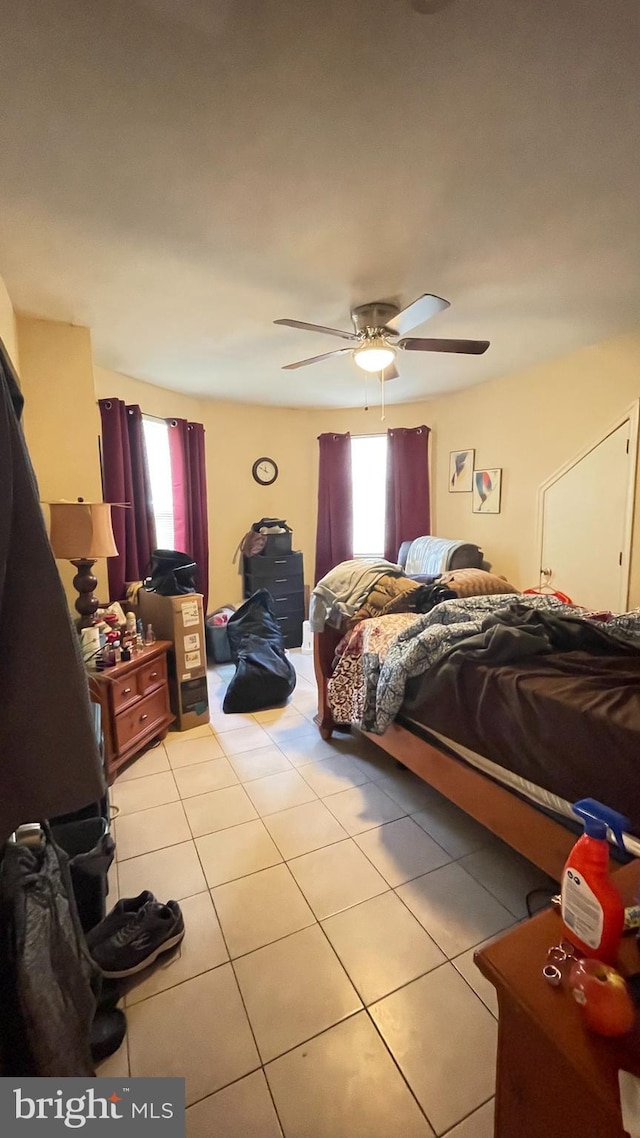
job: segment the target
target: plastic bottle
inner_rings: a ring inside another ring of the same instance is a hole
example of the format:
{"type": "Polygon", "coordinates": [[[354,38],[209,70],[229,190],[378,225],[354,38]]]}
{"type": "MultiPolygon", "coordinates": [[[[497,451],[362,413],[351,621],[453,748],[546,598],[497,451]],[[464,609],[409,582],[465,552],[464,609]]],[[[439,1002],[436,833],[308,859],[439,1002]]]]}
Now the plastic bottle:
{"type": "Polygon", "coordinates": [[[150,622],[147,626],[145,638],[145,645],[149,646],[155,643],[156,639],[156,636],[151,623],[150,622]]]}
{"type": "Polygon", "coordinates": [[[572,849],[564,867],[561,888],[561,911],[567,937],[582,955],[595,958],[607,963],[615,963],[624,925],[624,903],[609,874],[609,852],[606,829],[611,830],[620,848],[624,850],[623,829],[630,824],[624,816],[592,799],[585,799],[573,804],[572,811],[584,821],[585,832],[572,849]]]}

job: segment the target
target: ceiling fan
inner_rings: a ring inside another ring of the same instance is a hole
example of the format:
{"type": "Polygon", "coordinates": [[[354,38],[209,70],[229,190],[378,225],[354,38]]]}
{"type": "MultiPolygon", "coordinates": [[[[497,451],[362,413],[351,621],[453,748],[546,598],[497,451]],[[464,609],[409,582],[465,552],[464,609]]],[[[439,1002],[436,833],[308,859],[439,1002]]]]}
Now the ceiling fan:
{"type": "Polygon", "coordinates": [[[284,365],[284,370],[293,370],[335,356],[352,354],[355,363],[365,372],[378,373],[386,380],[397,378],[399,374],[395,365],[396,351],[400,350],[481,355],[489,348],[489,341],[407,337],[406,333],[451,306],[449,301],[431,294],[424,294],[402,310],[392,303],[377,301],[355,307],[350,312],[355,331],[351,332],[289,319],[276,319],[275,324],[327,334],[350,341],[353,345],[284,365]]]}

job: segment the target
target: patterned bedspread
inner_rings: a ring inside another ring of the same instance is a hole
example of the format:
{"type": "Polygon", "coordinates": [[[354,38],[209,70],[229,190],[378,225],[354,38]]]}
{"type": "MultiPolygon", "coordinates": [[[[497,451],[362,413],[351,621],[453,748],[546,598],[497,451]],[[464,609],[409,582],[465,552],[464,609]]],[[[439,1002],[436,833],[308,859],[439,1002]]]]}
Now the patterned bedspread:
{"type": "MultiPolygon", "coordinates": [[[[407,680],[427,672],[455,643],[480,631],[487,614],[523,603],[528,607],[555,612],[559,616],[586,616],[585,610],[576,606],[564,604],[552,596],[511,594],[444,601],[425,615],[399,614],[364,621],[357,625],[346,644],[328,686],[329,702],[334,719],[337,723],[357,722],[367,731],[382,735],[399,710],[403,701],[407,680]]],[[[607,627],[623,632],[639,632],[640,614],[632,613],[613,618],[607,627]]]]}

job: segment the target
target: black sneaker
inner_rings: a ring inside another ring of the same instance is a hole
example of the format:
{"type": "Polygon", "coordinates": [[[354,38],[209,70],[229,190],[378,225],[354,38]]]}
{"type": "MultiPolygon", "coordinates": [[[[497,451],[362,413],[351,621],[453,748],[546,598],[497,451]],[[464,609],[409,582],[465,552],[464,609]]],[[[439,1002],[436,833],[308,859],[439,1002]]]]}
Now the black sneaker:
{"type": "Polygon", "coordinates": [[[117,902],[107,916],[86,935],[86,940],[90,950],[100,941],[110,936],[124,924],[128,923],[147,905],[156,901],[154,894],[146,890],[134,898],[125,898],[117,902]]]}
{"type": "Polygon", "coordinates": [[[117,928],[106,938],[102,938],[90,948],[92,957],[101,970],[104,977],[111,979],[125,978],[136,974],[148,967],[162,954],[173,948],[182,940],[185,931],[182,913],[176,901],[170,901],[165,905],[151,901],[117,928]]]}

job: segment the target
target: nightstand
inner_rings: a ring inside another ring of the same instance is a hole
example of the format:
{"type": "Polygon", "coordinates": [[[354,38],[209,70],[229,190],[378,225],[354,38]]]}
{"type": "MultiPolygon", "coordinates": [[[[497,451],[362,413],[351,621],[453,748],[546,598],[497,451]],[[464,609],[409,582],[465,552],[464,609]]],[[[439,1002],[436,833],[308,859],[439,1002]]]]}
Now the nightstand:
{"type": "MultiPolygon", "coordinates": [[[[640,1078],[640,1028],[619,1039],[608,1039],[589,1032],[582,1023],[579,1008],[571,996],[565,980],[560,988],[551,988],[541,975],[548,949],[564,938],[559,914],[548,910],[520,925],[475,954],[476,965],[497,990],[499,1010],[498,1057],[496,1088],[495,1134],[499,1138],[625,1138],[619,1102],[618,1069],[623,1069],[640,1078]]],[[[640,971],[640,951],[634,934],[624,936],[617,966],[626,976],[640,971]]],[[[640,865],[636,861],[619,870],[614,877],[627,905],[634,902],[640,875],[640,865]]]]}
{"type": "Polygon", "coordinates": [[[134,655],[131,661],[115,665],[100,672],[90,673],[89,686],[91,698],[101,706],[104,749],[105,771],[108,783],[112,784],[122,766],[156,739],[163,739],[175,717],[170,711],[167,666],[167,652],[172,646],[170,641],[159,641],[134,655]]]}

